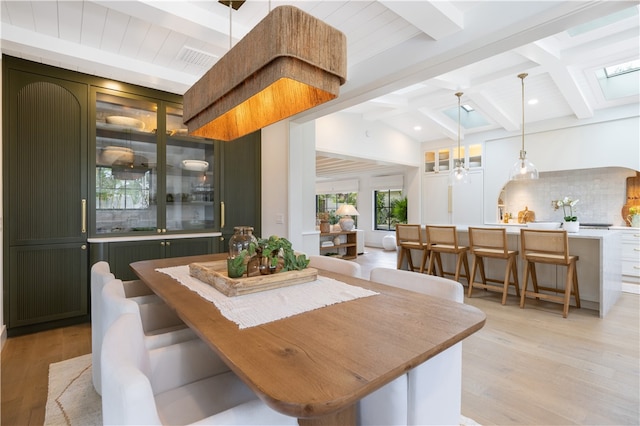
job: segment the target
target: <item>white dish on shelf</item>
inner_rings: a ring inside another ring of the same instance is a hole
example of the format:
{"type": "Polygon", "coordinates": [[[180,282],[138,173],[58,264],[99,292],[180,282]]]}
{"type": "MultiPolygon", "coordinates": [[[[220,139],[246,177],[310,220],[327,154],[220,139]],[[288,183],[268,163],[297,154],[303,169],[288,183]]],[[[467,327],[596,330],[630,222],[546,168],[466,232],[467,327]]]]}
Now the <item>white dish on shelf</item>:
{"type": "Polygon", "coordinates": [[[155,130],[147,130],[134,127],[111,124],[104,122],[96,122],[96,127],[99,129],[111,130],[116,131],[122,131],[146,133],[151,133],[155,130]]]}
{"type": "Polygon", "coordinates": [[[469,162],[469,167],[479,167],[481,166],[481,162],[469,162]]]}
{"type": "Polygon", "coordinates": [[[134,152],[131,148],[112,145],[114,146],[107,146],[103,148],[100,154],[100,163],[106,165],[112,165],[117,162],[119,164],[129,164],[133,163],[134,159],[134,152]]]}
{"type": "Polygon", "coordinates": [[[129,117],[121,116],[110,116],[105,118],[106,124],[111,124],[139,130],[143,130],[145,127],[145,123],[137,119],[129,117]]]}
{"type": "Polygon", "coordinates": [[[210,164],[206,161],[200,160],[188,160],[188,159],[182,161],[182,165],[183,169],[184,169],[192,171],[204,171],[208,169],[209,165],[210,164]]]}
{"type": "Polygon", "coordinates": [[[439,166],[439,170],[441,171],[445,171],[449,170],[449,166],[447,165],[441,165],[443,166],[439,166]]]}

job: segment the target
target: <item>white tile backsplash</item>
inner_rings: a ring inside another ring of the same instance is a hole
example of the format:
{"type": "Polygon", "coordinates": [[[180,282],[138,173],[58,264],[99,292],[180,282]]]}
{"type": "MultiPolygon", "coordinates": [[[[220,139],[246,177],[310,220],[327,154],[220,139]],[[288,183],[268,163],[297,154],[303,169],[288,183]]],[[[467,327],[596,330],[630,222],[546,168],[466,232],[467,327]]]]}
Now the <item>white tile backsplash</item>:
{"type": "Polygon", "coordinates": [[[511,181],[505,186],[501,196],[505,206],[504,211],[512,214],[513,218],[512,222],[517,222],[518,212],[527,208],[535,213],[535,221],[554,221],[561,222],[563,218],[562,208],[555,210],[552,205],[552,201],[568,197],[572,199],[579,199],[579,203],[574,207],[574,213],[581,223],[609,223],[615,226],[625,226],[621,210],[626,201],[626,178],[635,176],[635,171],[630,169],[614,167],[554,172],[541,172],[539,180],[529,181],[511,181]]]}

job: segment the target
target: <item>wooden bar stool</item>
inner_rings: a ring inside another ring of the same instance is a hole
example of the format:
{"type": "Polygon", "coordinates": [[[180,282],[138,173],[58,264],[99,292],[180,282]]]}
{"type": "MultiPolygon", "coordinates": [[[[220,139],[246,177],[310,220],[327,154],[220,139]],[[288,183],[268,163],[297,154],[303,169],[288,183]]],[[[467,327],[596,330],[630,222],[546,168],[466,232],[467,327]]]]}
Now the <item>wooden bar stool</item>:
{"type": "Polygon", "coordinates": [[[417,224],[396,224],[396,244],[400,249],[400,254],[398,257],[397,269],[401,269],[403,260],[406,254],[409,270],[415,271],[411,254],[411,250],[421,250],[422,254],[421,263],[419,269],[420,273],[424,272],[427,258],[429,254],[427,243],[423,241],[421,225],[417,224]]]}
{"type": "Polygon", "coordinates": [[[468,297],[472,297],[472,291],[475,286],[487,290],[502,292],[502,305],[506,303],[509,286],[513,285],[519,298],[520,293],[516,263],[516,258],[519,252],[516,250],[509,250],[507,246],[507,240],[506,229],[502,228],[485,228],[469,227],[469,249],[473,257],[471,272],[471,276],[469,282],[468,297]],[[486,277],[484,266],[484,258],[499,259],[506,260],[506,264],[504,276],[502,280],[486,277]],[[482,283],[475,283],[476,268],[479,268],[482,283]],[[502,286],[486,283],[501,283],[502,286]]]}
{"type": "Polygon", "coordinates": [[[522,287],[520,307],[524,308],[526,296],[563,303],[563,317],[567,318],[571,294],[575,299],[576,307],[580,309],[580,303],[576,262],[580,257],[569,255],[568,233],[563,230],[543,230],[521,229],[521,255],[525,262],[524,282],[522,287]],[[564,290],[552,287],[538,285],[535,266],[536,263],[542,263],[563,266],[567,267],[564,290]],[[529,274],[531,277],[534,291],[527,291],[529,274]],[[563,293],[563,297],[556,294],[542,293],[541,291],[556,293],[563,293]]]}
{"type": "Polygon", "coordinates": [[[436,262],[441,276],[449,275],[454,276],[454,281],[459,281],[462,266],[464,266],[465,273],[464,277],[469,281],[470,278],[468,261],[467,257],[468,247],[458,245],[457,231],[455,226],[431,225],[426,225],[427,242],[430,255],[428,274],[434,274],[434,267],[436,262]],[[442,266],[441,253],[452,254],[456,257],[456,265],[455,272],[449,272],[444,270],[442,266]]]}

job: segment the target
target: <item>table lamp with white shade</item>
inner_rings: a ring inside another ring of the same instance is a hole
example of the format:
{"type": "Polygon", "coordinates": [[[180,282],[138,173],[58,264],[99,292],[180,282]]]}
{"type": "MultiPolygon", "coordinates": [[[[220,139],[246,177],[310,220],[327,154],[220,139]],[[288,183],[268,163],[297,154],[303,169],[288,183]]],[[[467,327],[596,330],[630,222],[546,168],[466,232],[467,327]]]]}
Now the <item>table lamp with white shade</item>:
{"type": "Polygon", "coordinates": [[[354,219],[350,216],[355,216],[360,215],[356,209],[353,205],[347,204],[342,204],[336,212],[336,216],[342,216],[338,223],[343,231],[350,231],[354,229],[354,219]]]}

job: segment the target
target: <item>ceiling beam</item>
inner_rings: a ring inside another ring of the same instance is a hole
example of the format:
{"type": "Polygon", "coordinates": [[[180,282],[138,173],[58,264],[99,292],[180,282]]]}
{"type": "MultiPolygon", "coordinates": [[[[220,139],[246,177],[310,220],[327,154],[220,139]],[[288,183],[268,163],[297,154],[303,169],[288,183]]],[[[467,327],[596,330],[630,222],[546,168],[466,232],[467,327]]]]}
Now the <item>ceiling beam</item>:
{"type": "Polygon", "coordinates": [[[464,26],[464,14],[449,1],[438,1],[434,2],[420,1],[413,1],[382,0],[381,3],[436,41],[451,35],[462,30],[464,26]]]}
{"type": "Polygon", "coordinates": [[[548,71],[551,78],[575,115],[579,119],[591,118],[594,114],[593,108],[589,105],[576,80],[570,73],[560,57],[561,53],[556,51],[549,43],[538,42],[534,42],[515,50],[521,55],[539,64],[548,71]]]}

